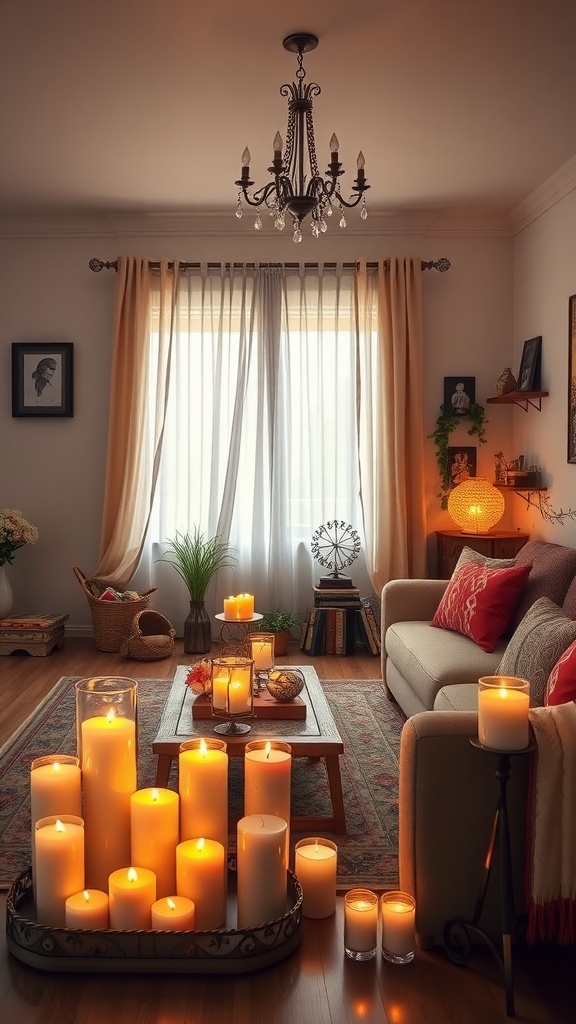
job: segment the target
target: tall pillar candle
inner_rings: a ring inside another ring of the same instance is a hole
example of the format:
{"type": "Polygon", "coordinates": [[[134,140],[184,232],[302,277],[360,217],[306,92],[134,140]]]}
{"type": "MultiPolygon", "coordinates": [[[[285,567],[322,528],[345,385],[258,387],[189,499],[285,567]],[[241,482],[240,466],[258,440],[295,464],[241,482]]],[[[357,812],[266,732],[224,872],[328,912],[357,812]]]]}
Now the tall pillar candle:
{"type": "Polygon", "coordinates": [[[303,899],[302,912],[305,917],[320,919],[328,917],[335,913],[336,905],[337,871],[337,845],[330,840],[316,837],[301,839],[295,846],[295,860],[294,871],[303,889],[303,899]]]}
{"type": "Polygon", "coordinates": [[[180,832],[180,842],[200,836],[220,842],[226,852],[228,848],[228,759],[226,741],[211,737],[205,738],[200,737],[181,744],[179,756],[180,832]]]}
{"type": "Polygon", "coordinates": [[[261,814],[274,815],[286,821],[287,864],[289,859],[291,800],[291,747],[287,742],[276,740],[253,740],[245,745],[244,813],[247,816],[261,814]]]}
{"type": "Polygon", "coordinates": [[[156,891],[157,899],[173,894],[176,890],[176,850],[179,840],[179,795],[172,790],[161,788],[147,788],[135,792],[131,797],[131,855],[130,862],[152,870],[156,877],[156,891]]]}
{"type": "Polygon", "coordinates": [[[287,823],[281,817],[265,814],[256,814],[243,817],[237,824],[237,924],[239,929],[251,928],[285,915],[287,892],[287,845],[286,841],[287,823]]]}
{"type": "Polygon", "coordinates": [[[78,751],[82,770],[83,808],[86,836],[86,886],[107,891],[109,876],[113,871],[131,863],[130,836],[130,800],[137,787],[136,748],[136,712],[137,684],[134,680],[115,677],[96,677],[79,681],[76,685],[76,710],[78,751]]]}
{"type": "Polygon", "coordinates": [[[178,845],[176,853],[177,877],[177,894],[189,898],[195,905],[195,929],[200,930],[214,930],[225,924],[226,918],[226,892],[224,876],[224,848],[221,843],[201,837],[185,840],[178,845]]]}
{"type": "Polygon", "coordinates": [[[56,754],[37,758],[32,761],[30,773],[30,800],[32,835],[31,843],[32,851],[32,873],[34,890],[36,885],[35,876],[34,828],[37,821],[48,816],[69,815],[82,818],[81,774],[78,757],[62,754],[56,754]]]}
{"type": "Polygon", "coordinates": [[[478,736],[480,744],[498,750],[517,750],[525,748],[529,742],[529,701],[530,683],[522,678],[506,676],[487,676],[479,678],[478,703],[478,736]]]}
{"type": "Polygon", "coordinates": [[[151,870],[138,866],[119,869],[111,873],[108,886],[109,900],[109,913],[110,927],[114,929],[149,930],[151,926],[151,909],[156,900],[156,879],[154,874],[151,870]]]}
{"type": "Polygon", "coordinates": [[[40,924],[57,927],[65,927],[65,907],[67,898],[78,891],[84,888],[84,826],[81,818],[69,815],[59,817],[51,816],[37,820],[35,825],[34,836],[36,879],[35,895],[37,919],[40,924]]]}

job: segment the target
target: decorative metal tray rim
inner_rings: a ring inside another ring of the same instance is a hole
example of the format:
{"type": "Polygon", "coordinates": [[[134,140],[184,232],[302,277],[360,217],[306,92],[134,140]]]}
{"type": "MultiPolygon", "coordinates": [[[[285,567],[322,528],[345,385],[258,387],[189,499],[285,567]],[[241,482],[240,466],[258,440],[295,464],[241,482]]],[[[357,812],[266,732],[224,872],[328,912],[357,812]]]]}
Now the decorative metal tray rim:
{"type": "Polygon", "coordinates": [[[25,916],[25,912],[32,904],[32,872],[30,866],[15,881],[7,894],[6,913],[6,940],[9,951],[19,960],[38,969],[54,972],[129,973],[195,973],[238,974],[259,970],[283,960],[297,948],[301,938],[303,893],[295,873],[287,871],[287,911],[283,916],[249,929],[238,930],[225,928],[210,931],[108,930],[56,928],[40,924],[25,916]]]}

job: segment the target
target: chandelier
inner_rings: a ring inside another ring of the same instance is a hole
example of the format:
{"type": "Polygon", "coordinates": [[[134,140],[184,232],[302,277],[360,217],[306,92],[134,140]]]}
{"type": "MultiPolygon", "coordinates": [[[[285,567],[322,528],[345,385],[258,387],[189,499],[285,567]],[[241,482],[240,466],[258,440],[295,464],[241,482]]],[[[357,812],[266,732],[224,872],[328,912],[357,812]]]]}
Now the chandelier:
{"type": "Polygon", "coordinates": [[[282,136],[277,132],[273,142],[273,159],[268,171],[273,179],[252,193],[253,182],[250,178],[250,153],[247,147],[242,154],[241,178],[234,183],[238,186],[237,218],[242,218],[242,199],[251,207],[259,208],[254,226],[259,231],[262,227],[259,207],[266,207],[273,218],[277,230],[284,229],[287,214],[292,217],[294,242],[302,241],[301,223],[308,214],[311,218],[312,235],[317,238],[327,230],[326,218],[332,216],[334,206],[340,213],[339,227],[346,228],[345,209],[353,209],[361,202],[361,217],[364,221],[367,217],[364,192],[370,187],[365,180],[364,155],[360,152],[357,159],[357,175],[348,201],[341,196],[339,179],[343,174],[342,165],[338,158],[339,142],[334,133],[330,140],[330,161],[324,178],[319,173],[316,154],[312,110],[314,97],[319,95],[322,89],[315,83],[304,84],[303,54],[316,48],[319,39],[309,33],[297,33],[283,39],[284,49],[298,54],[296,76],[297,82],[281,85],[280,94],[288,98],[288,118],[284,154],[282,136]]]}

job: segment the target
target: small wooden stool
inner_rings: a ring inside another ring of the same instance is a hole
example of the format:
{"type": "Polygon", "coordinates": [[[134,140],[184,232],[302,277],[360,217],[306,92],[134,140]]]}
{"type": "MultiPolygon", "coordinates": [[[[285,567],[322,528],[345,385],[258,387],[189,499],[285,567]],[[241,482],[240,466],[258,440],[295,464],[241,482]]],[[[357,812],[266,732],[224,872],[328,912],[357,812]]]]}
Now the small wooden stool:
{"type": "Polygon", "coordinates": [[[56,649],[63,647],[64,643],[64,624],[70,616],[58,614],[37,615],[29,614],[21,616],[10,616],[0,620],[0,656],[6,656],[18,651],[25,652],[34,657],[46,656],[56,649]]]}

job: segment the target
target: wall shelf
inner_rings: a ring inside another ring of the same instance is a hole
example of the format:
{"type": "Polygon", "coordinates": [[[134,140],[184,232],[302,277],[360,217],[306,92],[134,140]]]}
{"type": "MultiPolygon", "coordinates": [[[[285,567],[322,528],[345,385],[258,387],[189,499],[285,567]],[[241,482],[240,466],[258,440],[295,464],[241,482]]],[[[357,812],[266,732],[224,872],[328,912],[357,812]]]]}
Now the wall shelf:
{"type": "Polygon", "coordinates": [[[487,404],[515,404],[522,408],[526,412],[528,409],[529,404],[538,411],[541,411],[541,399],[548,396],[550,392],[544,391],[513,391],[506,394],[485,399],[487,404]]]}

